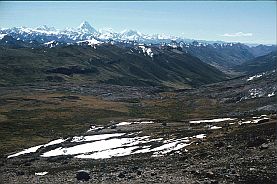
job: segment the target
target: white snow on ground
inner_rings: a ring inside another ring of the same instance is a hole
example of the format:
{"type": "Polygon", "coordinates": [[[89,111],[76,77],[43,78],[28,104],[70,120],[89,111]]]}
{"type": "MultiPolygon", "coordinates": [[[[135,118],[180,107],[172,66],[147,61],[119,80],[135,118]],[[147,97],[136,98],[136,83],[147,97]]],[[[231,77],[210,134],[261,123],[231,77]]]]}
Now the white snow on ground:
{"type": "Polygon", "coordinates": [[[129,143],[129,144],[132,143],[132,145],[141,143],[139,139],[137,142],[135,138],[112,138],[114,139],[102,140],[89,143],[82,144],[75,146],[67,148],[61,148],[61,147],[42,154],[42,157],[48,157],[62,155],[72,155],[88,153],[93,152],[99,152],[122,147],[129,143]]]}
{"type": "Polygon", "coordinates": [[[44,43],[44,45],[49,45],[55,43],[55,40],[52,40],[52,41],[44,43]]]}
{"type": "Polygon", "coordinates": [[[86,136],[77,136],[73,137],[71,142],[87,142],[91,141],[102,140],[115,137],[119,137],[125,134],[123,133],[115,133],[113,134],[102,134],[98,135],[86,136]]]}
{"type": "Polygon", "coordinates": [[[44,145],[40,145],[26,149],[22,151],[8,156],[7,158],[10,158],[25,154],[35,152],[41,147],[44,145]]]}
{"type": "Polygon", "coordinates": [[[96,152],[92,154],[85,154],[77,155],[76,158],[83,158],[100,159],[109,158],[114,157],[130,155],[134,149],[138,149],[140,147],[138,146],[132,146],[134,147],[122,148],[110,149],[98,152],[96,152]]]}
{"type": "Polygon", "coordinates": [[[206,135],[204,134],[198,134],[200,135],[192,136],[199,139],[202,139],[206,137],[206,135]]]}
{"type": "Polygon", "coordinates": [[[132,152],[132,154],[145,153],[151,152],[150,151],[150,147],[152,146],[148,145],[150,146],[144,146],[140,148],[141,149],[134,151],[136,152],[132,152]]]}
{"type": "Polygon", "coordinates": [[[55,42],[57,41],[53,40],[52,41],[44,43],[44,45],[50,47],[50,48],[55,47],[56,42],[55,44],[55,42]]]}
{"type": "Polygon", "coordinates": [[[233,118],[218,118],[218,119],[204,120],[200,120],[190,121],[189,123],[195,124],[204,123],[213,123],[227,121],[236,120],[233,118]]]}
{"type": "MultiPolygon", "coordinates": [[[[176,151],[181,149],[191,144],[191,139],[202,139],[206,137],[206,134],[201,134],[190,137],[186,137],[179,139],[175,139],[153,138],[152,140],[150,136],[131,137],[129,136],[134,136],[134,133],[127,134],[125,133],[114,133],[110,134],[104,134],[88,136],[76,136],[72,138],[70,142],[79,144],[69,147],[60,147],[46,152],[41,155],[43,157],[47,157],[63,155],[73,155],[77,158],[84,158],[101,159],[128,155],[142,153],[152,153],[152,156],[160,156],[168,153],[172,151],[176,151]],[[150,148],[153,142],[154,142],[161,146],[150,148]]],[[[33,147],[24,150],[18,153],[8,156],[8,158],[18,156],[24,154],[36,152],[39,148],[61,143],[65,141],[69,141],[69,137],[68,139],[60,139],[54,140],[46,144],[33,147]]],[[[134,123],[142,123],[140,124],[152,123],[152,121],[137,121],[134,123]]]]}
{"type": "Polygon", "coordinates": [[[48,172],[39,172],[35,173],[35,175],[40,176],[46,175],[48,172]]]}
{"type": "MultiPolygon", "coordinates": [[[[183,148],[191,144],[189,143],[190,144],[182,143],[175,142],[173,143],[169,143],[171,144],[161,146],[161,147],[158,148],[160,148],[163,147],[163,148],[162,150],[154,150],[155,151],[152,156],[155,157],[164,155],[171,152],[171,151],[175,151],[183,148]],[[164,146],[166,147],[164,147],[163,146],[164,146]]],[[[153,151],[153,150],[149,150],[152,151],[153,151]]]]}
{"type": "MultiPolygon", "coordinates": [[[[201,139],[207,136],[204,134],[197,135],[189,138],[187,137],[180,139],[163,140],[163,138],[151,139],[150,136],[146,136],[130,138],[126,137],[119,137],[125,134],[118,134],[118,137],[106,136],[107,134],[102,134],[105,136],[98,135],[101,138],[108,138],[104,140],[98,140],[93,142],[85,143],[78,145],[66,148],[59,147],[59,148],[46,152],[41,155],[43,157],[47,157],[63,155],[75,155],[76,158],[82,158],[101,159],[128,155],[142,153],[147,153],[151,152],[153,156],[160,156],[169,153],[169,152],[179,150],[186,146],[190,145],[190,139],[201,139]],[[141,145],[143,144],[147,144],[152,142],[156,142],[162,145],[155,148],[150,149],[150,145],[141,145]]],[[[91,140],[95,140],[95,137],[89,139],[91,140]]],[[[115,135],[114,133],[109,135],[115,135]]],[[[129,136],[130,135],[124,135],[129,136]]]]}
{"type": "Polygon", "coordinates": [[[275,93],[273,92],[267,95],[269,97],[275,96],[275,93]]]}
{"type": "Polygon", "coordinates": [[[169,153],[169,152],[181,149],[186,146],[190,145],[189,140],[186,138],[182,139],[180,139],[172,141],[173,142],[165,141],[163,142],[166,143],[158,147],[154,148],[151,150],[149,150],[149,152],[153,152],[154,151],[153,155],[151,156],[155,156],[154,157],[163,155],[169,153]]]}
{"type": "Polygon", "coordinates": [[[265,118],[253,119],[254,120],[241,121],[238,123],[239,125],[246,124],[253,124],[251,123],[256,124],[260,122],[258,121],[265,120],[269,120],[269,118],[263,117],[265,118]]]}
{"type": "Polygon", "coordinates": [[[213,130],[217,129],[221,129],[222,127],[217,126],[213,126],[211,127],[209,128],[213,130]]]}
{"type": "Polygon", "coordinates": [[[257,119],[265,117],[267,117],[267,115],[261,115],[257,117],[253,117],[253,119],[257,119]]]}
{"type": "Polygon", "coordinates": [[[261,73],[263,74],[258,74],[250,77],[246,80],[248,81],[252,81],[250,80],[256,79],[261,77],[266,73],[261,73]]]}
{"type": "Polygon", "coordinates": [[[46,147],[52,145],[61,143],[65,141],[65,139],[56,139],[58,140],[54,140],[46,144],[42,145],[35,146],[27,149],[25,149],[22,151],[8,156],[7,158],[10,158],[25,154],[36,152],[39,148],[44,147],[46,147]]]}
{"type": "Polygon", "coordinates": [[[265,97],[270,97],[275,96],[275,92],[276,90],[274,86],[273,89],[274,91],[272,93],[268,93],[268,91],[266,89],[262,88],[257,88],[249,89],[248,92],[249,94],[243,97],[238,101],[235,103],[241,102],[243,100],[258,98],[265,97]]]}
{"type": "Polygon", "coordinates": [[[105,128],[101,126],[100,127],[92,126],[91,126],[89,130],[86,132],[89,132],[99,130],[105,128]]]}
{"type": "Polygon", "coordinates": [[[133,123],[131,122],[121,122],[115,125],[119,126],[130,125],[133,123]]]}
{"type": "MultiPolygon", "coordinates": [[[[68,143],[72,142],[72,146],[68,147],[61,147],[42,153],[40,157],[48,157],[64,155],[72,155],[78,158],[102,159],[114,157],[124,156],[142,153],[150,153],[154,157],[158,156],[162,156],[169,153],[173,151],[178,151],[189,145],[193,143],[195,139],[204,139],[206,136],[206,134],[199,134],[191,137],[177,138],[172,138],[168,139],[164,138],[151,138],[151,136],[137,136],[143,132],[138,132],[134,133],[117,133],[103,134],[87,136],[76,136],[71,139],[59,139],[49,142],[48,144],[40,145],[26,149],[21,152],[8,156],[8,158],[17,156],[28,153],[36,152],[39,148],[61,143],[67,140],[68,143]]],[[[261,116],[254,117],[250,120],[244,120],[236,121],[239,125],[251,123],[258,123],[262,120],[268,120],[267,115],[259,115],[261,116]]],[[[209,123],[214,122],[218,122],[236,120],[232,118],[220,118],[216,119],[206,120],[190,121],[196,123],[207,122],[209,123]]],[[[125,121],[127,122],[122,122],[116,125],[121,126],[135,124],[139,123],[142,124],[153,123],[153,121],[139,121],[129,122],[125,121]]],[[[219,129],[223,127],[212,125],[206,126],[210,129],[219,129]]],[[[66,144],[62,146],[66,146],[66,144]]]]}
{"type": "Polygon", "coordinates": [[[151,124],[155,122],[153,121],[135,121],[131,122],[132,121],[128,122],[121,122],[115,125],[117,126],[121,126],[135,124],[151,124]]]}
{"type": "Polygon", "coordinates": [[[44,145],[44,147],[46,147],[52,145],[58,144],[63,142],[67,139],[65,139],[59,138],[61,139],[54,140],[44,145]]]}
{"type": "Polygon", "coordinates": [[[249,90],[250,96],[250,98],[255,98],[264,96],[264,93],[262,89],[251,89],[249,90]]]}
{"type": "Polygon", "coordinates": [[[155,122],[151,121],[142,121],[140,122],[135,122],[133,123],[146,124],[151,124],[155,122]]]}

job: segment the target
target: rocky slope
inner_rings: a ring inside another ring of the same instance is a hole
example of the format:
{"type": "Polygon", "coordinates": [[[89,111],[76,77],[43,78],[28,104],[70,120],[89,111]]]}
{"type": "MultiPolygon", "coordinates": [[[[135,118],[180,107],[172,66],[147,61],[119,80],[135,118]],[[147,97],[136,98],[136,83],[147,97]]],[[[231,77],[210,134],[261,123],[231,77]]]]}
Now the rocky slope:
{"type": "Polygon", "coordinates": [[[79,86],[67,84],[54,86],[37,85],[8,88],[1,88],[1,104],[6,111],[1,112],[2,117],[1,130],[1,139],[5,140],[2,146],[6,151],[1,153],[1,183],[27,183],[31,182],[48,183],[140,183],[229,183],[275,183],[276,179],[276,110],[276,71],[270,71],[258,76],[247,76],[220,83],[203,86],[197,89],[170,91],[137,88],[85,85],[79,86]],[[127,104],[129,111],[127,115],[122,105],[127,104]],[[92,95],[98,98],[90,103],[92,95]],[[110,111],[100,111],[99,107],[106,110],[109,106],[110,111]],[[26,147],[25,139],[30,139],[26,147]],[[89,108],[86,114],[84,107],[89,108]],[[56,108],[51,109],[54,103],[56,108]],[[29,131],[31,126],[33,134],[29,131]],[[6,146],[5,142],[11,143],[6,146]]]}

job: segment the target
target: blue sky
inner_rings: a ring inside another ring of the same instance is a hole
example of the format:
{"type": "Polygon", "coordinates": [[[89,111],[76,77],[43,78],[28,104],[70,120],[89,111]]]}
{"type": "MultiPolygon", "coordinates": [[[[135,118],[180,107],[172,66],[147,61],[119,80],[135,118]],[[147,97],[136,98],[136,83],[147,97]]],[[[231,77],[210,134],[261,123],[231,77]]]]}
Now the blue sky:
{"type": "Polygon", "coordinates": [[[254,43],[276,44],[276,2],[270,1],[228,2],[210,1],[212,2],[200,1],[193,2],[185,1],[181,2],[179,1],[171,2],[169,1],[153,2],[65,2],[6,2],[0,1],[0,28],[23,26],[36,27],[43,25],[53,26],[60,29],[67,27],[77,27],[82,21],[87,20],[95,29],[106,28],[112,28],[116,31],[121,31],[125,29],[132,29],[137,30],[143,33],[162,33],[196,39],[234,41],[254,43]]]}

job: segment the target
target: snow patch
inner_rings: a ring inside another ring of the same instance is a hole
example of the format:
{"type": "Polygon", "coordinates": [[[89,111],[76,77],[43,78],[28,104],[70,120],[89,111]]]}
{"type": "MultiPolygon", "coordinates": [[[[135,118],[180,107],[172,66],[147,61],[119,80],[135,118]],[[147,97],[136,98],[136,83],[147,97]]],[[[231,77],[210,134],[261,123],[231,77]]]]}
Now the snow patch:
{"type": "Polygon", "coordinates": [[[98,135],[86,136],[74,136],[71,141],[72,142],[87,142],[91,141],[102,140],[111,138],[115,137],[119,137],[125,134],[126,133],[115,133],[113,134],[102,134],[98,135]]]}
{"type": "Polygon", "coordinates": [[[109,158],[113,157],[124,156],[130,155],[134,149],[138,149],[140,147],[136,146],[133,146],[135,147],[122,148],[110,149],[98,152],[96,152],[92,154],[85,154],[77,155],[76,158],[82,158],[99,159],[109,158]]]}
{"type": "Polygon", "coordinates": [[[0,34],[0,40],[4,38],[4,36],[8,35],[6,34],[0,34]]]}
{"type": "Polygon", "coordinates": [[[65,139],[56,139],[58,140],[54,140],[46,144],[42,145],[35,146],[27,149],[25,149],[22,151],[8,156],[7,158],[17,157],[17,156],[26,154],[31,153],[32,153],[36,152],[39,148],[44,147],[50,146],[52,145],[59,144],[67,140],[65,139]]]}
{"type": "Polygon", "coordinates": [[[212,130],[219,129],[223,128],[222,127],[216,126],[213,126],[209,128],[212,130]]]}
{"type": "Polygon", "coordinates": [[[34,147],[33,147],[26,149],[25,149],[22,151],[8,156],[7,158],[10,158],[25,154],[36,152],[37,150],[43,146],[44,145],[39,145],[34,147]]]}
{"type": "MultiPolygon", "coordinates": [[[[190,139],[202,139],[206,137],[206,134],[201,134],[191,137],[187,137],[179,139],[175,139],[165,140],[162,138],[151,139],[150,136],[132,137],[127,137],[134,134],[124,134],[124,137],[115,137],[111,138],[111,136],[107,137],[107,134],[97,135],[101,138],[107,138],[102,140],[93,141],[97,139],[94,137],[89,140],[95,142],[90,142],[86,143],[80,142],[81,144],[69,147],[64,148],[60,147],[50,151],[46,152],[41,155],[43,157],[48,157],[64,155],[73,155],[77,158],[103,159],[114,157],[124,156],[141,153],[152,153],[152,156],[161,156],[170,152],[179,150],[191,144],[190,139]],[[147,145],[153,142],[160,145],[154,148],[150,149],[151,145],[147,145]]],[[[88,140],[87,135],[85,140],[88,140]]],[[[77,142],[72,140],[71,142],[77,142]]]]}
{"type": "Polygon", "coordinates": [[[213,123],[227,121],[231,121],[236,119],[233,118],[216,118],[218,119],[204,120],[198,120],[190,121],[189,123],[195,124],[204,123],[213,123]]]}
{"type": "Polygon", "coordinates": [[[130,125],[135,124],[152,124],[155,122],[153,121],[135,121],[131,122],[121,122],[115,125],[118,126],[130,125]]]}
{"type": "Polygon", "coordinates": [[[239,125],[246,124],[256,124],[260,122],[262,120],[269,120],[269,118],[264,117],[264,118],[249,120],[245,121],[241,121],[238,123],[239,125]]]}
{"type": "Polygon", "coordinates": [[[265,73],[261,73],[263,74],[259,74],[252,76],[251,76],[246,80],[249,81],[262,77],[265,73]]]}
{"type": "Polygon", "coordinates": [[[275,92],[273,92],[267,95],[269,97],[275,96],[275,92]]]}
{"type": "Polygon", "coordinates": [[[141,48],[144,54],[146,54],[152,58],[153,58],[154,54],[151,49],[152,48],[148,48],[144,46],[140,45],[139,48],[141,48]]]}
{"type": "Polygon", "coordinates": [[[102,42],[97,40],[93,38],[89,40],[79,41],[76,43],[80,44],[84,44],[84,43],[88,45],[94,47],[92,46],[98,45],[104,43],[102,42]]]}
{"type": "Polygon", "coordinates": [[[105,127],[99,126],[101,127],[91,126],[89,130],[87,132],[95,131],[103,129],[105,127]]]}
{"type": "Polygon", "coordinates": [[[196,138],[201,139],[202,139],[206,137],[206,134],[200,134],[192,137],[196,138]]]}
{"type": "Polygon", "coordinates": [[[67,140],[68,139],[63,139],[59,138],[61,139],[54,140],[44,145],[44,147],[46,147],[52,145],[59,144],[67,140]]]}
{"type": "Polygon", "coordinates": [[[43,176],[47,174],[49,172],[38,172],[34,174],[37,176],[43,176]]]}

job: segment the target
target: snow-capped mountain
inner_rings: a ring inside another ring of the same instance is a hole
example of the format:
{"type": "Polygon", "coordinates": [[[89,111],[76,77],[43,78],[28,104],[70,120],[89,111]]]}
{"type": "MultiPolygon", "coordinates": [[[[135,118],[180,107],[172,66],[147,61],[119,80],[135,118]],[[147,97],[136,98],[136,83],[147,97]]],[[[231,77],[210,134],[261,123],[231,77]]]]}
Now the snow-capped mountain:
{"type": "Polygon", "coordinates": [[[192,45],[200,47],[210,45],[214,47],[220,47],[231,46],[236,43],[226,43],[222,41],[212,41],[198,40],[188,39],[181,37],[163,34],[147,34],[141,33],[135,30],[128,29],[121,32],[114,32],[111,28],[107,29],[101,29],[97,30],[86,21],[83,21],[78,27],[74,28],[66,28],[62,30],[59,30],[53,27],[49,27],[45,25],[36,28],[24,27],[0,28],[0,39],[2,39],[4,35],[8,35],[18,40],[27,41],[36,41],[40,43],[47,43],[52,41],[68,43],[69,44],[87,40],[96,40],[102,43],[113,41],[126,43],[131,42],[135,42],[138,44],[162,44],[160,45],[168,44],[172,44],[172,42],[176,42],[182,47],[189,47],[189,45],[192,45]],[[192,42],[197,41],[196,44],[192,42]]]}
{"type": "Polygon", "coordinates": [[[125,30],[121,32],[120,35],[120,39],[123,40],[130,40],[134,41],[137,40],[144,39],[142,34],[134,30],[125,30]]]}
{"type": "Polygon", "coordinates": [[[98,33],[87,21],[85,21],[81,23],[77,30],[81,33],[89,34],[93,34],[98,33]]]}
{"type": "Polygon", "coordinates": [[[160,34],[153,34],[153,35],[141,33],[135,30],[125,30],[121,32],[116,32],[111,29],[101,29],[98,31],[86,21],[85,21],[75,28],[67,28],[63,30],[59,30],[53,27],[49,27],[45,25],[35,28],[21,27],[17,27],[5,29],[0,29],[0,42],[4,45],[15,45],[17,46],[22,45],[26,46],[26,44],[34,47],[38,45],[42,45],[45,47],[54,47],[74,44],[84,46],[90,46],[96,48],[97,45],[105,44],[109,44],[132,48],[141,47],[143,53],[152,57],[155,53],[152,54],[152,48],[165,48],[169,47],[195,56],[205,62],[221,69],[235,65],[241,64],[241,62],[252,59],[255,57],[264,55],[276,50],[276,46],[268,46],[262,45],[258,47],[250,47],[241,43],[227,43],[220,41],[213,42],[209,41],[195,40],[187,39],[175,36],[160,34]]]}
{"type": "Polygon", "coordinates": [[[38,30],[48,32],[57,32],[57,30],[53,27],[49,27],[46,25],[42,25],[44,26],[41,26],[35,29],[38,30]]]}
{"type": "Polygon", "coordinates": [[[109,29],[101,29],[99,30],[99,34],[98,38],[101,40],[114,40],[119,37],[119,33],[114,32],[112,28],[107,28],[109,29]]]}
{"type": "Polygon", "coordinates": [[[76,28],[68,28],[61,30],[59,30],[53,27],[49,27],[45,25],[36,28],[22,27],[5,28],[0,29],[0,34],[2,35],[7,34],[19,40],[25,41],[29,41],[33,40],[37,41],[41,43],[46,43],[55,40],[55,41],[71,43],[75,43],[80,41],[89,40],[95,39],[99,41],[112,41],[110,40],[119,41],[135,41],[139,43],[153,44],[162,43],[168,43],[174,40],[185,40],[185,39],[163,34],[156,34],[152,35],[144,34],[134,30],[125,30],[121,32],[115,32],[111,29],[101,29],[98,31],[93,27],[86,21],[84,21],[76,28]]]}

